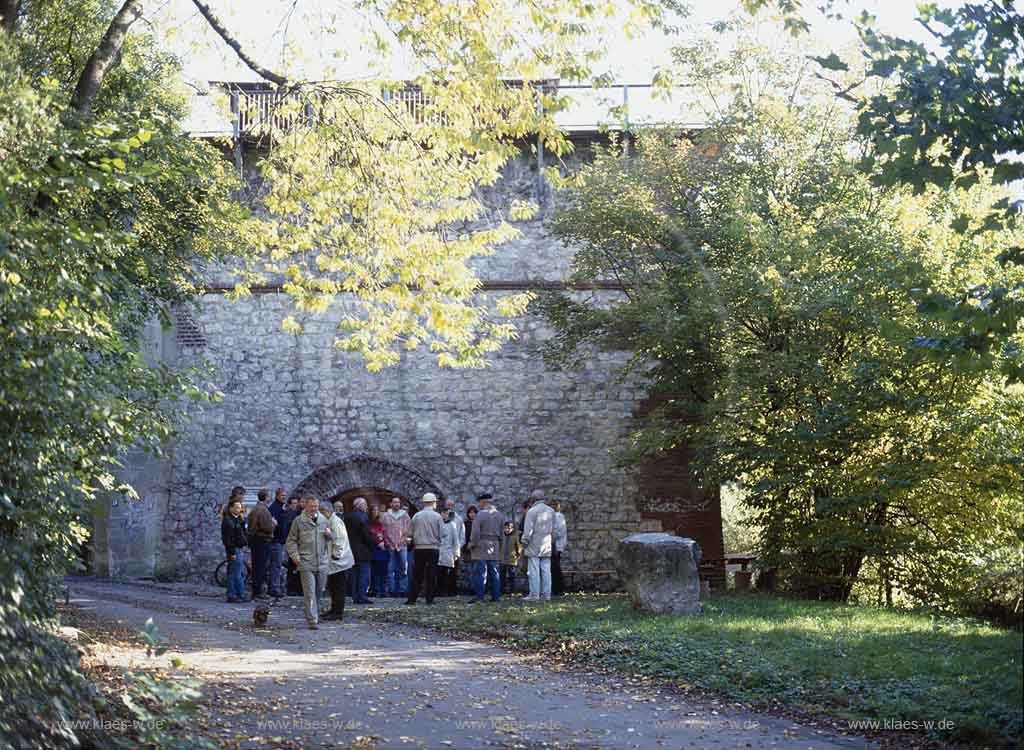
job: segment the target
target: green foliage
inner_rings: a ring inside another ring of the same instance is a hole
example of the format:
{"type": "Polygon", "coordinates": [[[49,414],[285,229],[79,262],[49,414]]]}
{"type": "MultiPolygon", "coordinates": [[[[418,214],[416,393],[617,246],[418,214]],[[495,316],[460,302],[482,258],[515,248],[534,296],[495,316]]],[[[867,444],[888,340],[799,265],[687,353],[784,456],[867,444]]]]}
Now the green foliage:
{"type": "Polygon", "coordinates": [[[913,601],[926,603],[938,610],[964,613],[1020,630],[1024,625],[1024,602],[1022,598],[1021,583],[1024,578],[1024,560],[1021,555],[1020,546],[1011,539],[1001,544],[993,545],[984,540],[972,549],[965,546],[955,553],[941,552],[924,561],[907,561],[906,574],[901,577],[901,586],[913,601]]]}
{"type": "Polygon", "coordinates": [[[922,195],[874,186],[849,156],[857,147],[851,131],[830,107],[792,99],[790,80],[755,97],[739,97],[697,137],[655,131],[638,137],[632,159],[613,146],[582,170],[553,226],[558,235],[579,249],[574,263],[579,280],[612,279],[624,284],[623,298],[601,306],[555,295],[540,304],[558,330],[549,355],[557,363],[580,356],[588,345],[627,347],[636,353],[632,366],[649,377],[665,402],[658,419],[638,429],[627,462],[688,442],[695,450],[694,467],[707,485],[740,482],[760,533],[762,559],[781,568],[787,586],[809,597],[844,600],[867,560],[885,560],[887,579],[909,585],[923,567],[937,571],[986,547],[1020,548],[1022,393],[999,375],[1004,355],[992,350],[968,367],[952,369],[908,345],[921,334],[943,339],[956,323],[920,314],[910,289],[950,292],[967,284],[1017,283],[1020,270],[1001,267],[991,249],[1014,246],[1016,233],[984,227],[984,216],[1000,192],[984,178],[969,191],[930,189],[922,195]],[[977,231],[960,234],[951,223],[966,214],[977,231]]]}
{"type": "Polygon", "coordinates": [[[744,502],[742,491],[734,485],[729,485],[721,487],[721,499],[722,529],[724,549],[725,553],[748,553],[759,548],[759,529],[750,517],[750,512],[744,502]]]}
{"type": "MultiPolygon", "coordinates": [[[[879,94],[857,98],[860,110],[858,132],[874,146],[863,164],[878,185],[906,184],[921,193],[929,186],[971,187],[988,174],[996,185],[1024,179],[1024,163],[1018,158],[1024,147],[1024,17],[1012,0],[988,0],[966,4],[956,10],[940,9],[933,3],[919,5],[919,21],[932,36],[940,51],[932,54],[924,45],[878,33],[863,21],[860,29],[869,75],[892,82],[879,94]]],[[[994,349],[1004,351],[1004,372],[1017,381],[1024,380],[1024,354],[1016,338],[1024,320],[1024,284],[981,284],[946,293],[925,288],[919,297],[921,310],[955,323],[955,332],[943,337],[920,336],[915,343],[942,359],[967,368],[994,349]]],[[[959,233],[1017,225],[1020,205],[1004,197],[979,226],[969,227],[970,216],[960,215],[953,224],[959,233]]],[[[1020,265],[1021,245],[990,248],[991,256],[1007,264],[1020,265]]]]}
{"type": "Polygon", "coordinates": [[[202,695],[199,681],[192,679],[176,679],[158,678],[142,673],[126,673],[125,677],[128,687],[122,695],[122,702],[130,718],[126,720],[133,728],[130,737],[120,738],[114,744],[124,748],[152,747],[170,750],[196,750],[213,747],[212,743],[192,731],[197,714],[198,700],[202,695]]]}
{"type": "Polygon", "coordinates": [[[920,193],[929,185],[970,187],[978,182],[977,166],[990,170],[997,185],[1024,178],[1024,164],[1014,160],[1012,154],[1024,151],[1024,71],[1021,50],[1024,45],[1024,19],[1010,0],[988,0],[978,3],[968,3],[955,10],[941,9],[932,2],[918,6],[918,21],[932,36],[941,51],[929,52],[925,45],[881,34],[865,23],[860,28],[869,75],[884,78],[894,77],[894,86],[866,100],[857,129],[874,144],[870,166],[877,184],[908,184],[920,193]]]}
{"type": "Polygon", "coordinates": [[[98,694],[78,669],[79,655],[73,648],[48,630],[39,626],[40,618],[24,610],[39,607],[39,593],[25,588],[41,584],[14,566],[26,557],[5,540],[1,559],[2,573],[20,574],[22,580],[4,581],[0,586],[0,646],[3,650],[0,660],[0,689],[4,697],[0,711],[0,743],[6,748],[57,748],[74,747],[79,740],[69,723],[82,714],[88,715],[102,702],[98,694]]]}
{"type": "Polygon", "coordinates": [[[515,601],[482,608],[374,608],[364,616],[398,623],[424,625],[449,632],[497,638],[513,646],[546,653],[585,666],[607,668],[629,675],[663,680],[684,689],[710,690],[734,700],[851,720],[882,719],[952,721],[952,729],[928,732],[935,738],[990,746],[1011,745],[1022,733],[1022,670],[1019,633],[1001,631],[976,621],[870,607],[805,601],[748,593],[716,596],[705,601],[705,612],[698,616],[659,616],[635,613],[624,595],[571,596],[536,607],[515,601]]]}
{"type": "MultiPolygon", "coordinates": [[[[0,592],[0,691],[4,696],[0,717],[1,744],[17,747],[71,745],[76,740],[66,721],[87,704],[91,692],[76,671],[77,657],[44,632],[52,618],[55,589],[62,575],[75,565],[76,551],[87,535],[89,503],[99,492],[122,489],[115,479],[119,455],[130,446],[156,451],[172,432],[178,400],[205,395],[193,385],[193,373],[176,373],[148,364],[137,336],[147,321],[166,317],[169,304],[187,304],[194,293],[196,269],[229,239],[237,212],[229,201],[230,179],[219,154],[184,137],[173,124],[175,100],[150,87],[162,84],[132,49],[125,52],[121,74],[126,90],[114,80],[93,121],[79,122],[64,110],[68,83],[23,66],[46,40],[0,37],[0,315],[4,355],[0,363],[0,592]],[[137,105],[136,96],[150,91],[145,105],[137,105]]],[[[53,4],[39,4],[39,13],[60,12],[53,4]]]]}
{"type": "MultiPolygon", "coordinates": [[[[189,731],[195,722],[201,691],[201,682],[193,678],[183,679],[172,679],[165,676],[154,676],[141,672],[126,672],[124,676],[126,687],[121,696],[121,702],[128,715],[126,722],[132,729],[127,736],[114,738],[116,744],[127,749],[141,746],[173,750],[201,750],[212,746],[211,742],[189,731]]],[[[147,647],[147,656],[154,657],[164,654],[167,650],[165,641],[151,617],[147,621],[142,635],[147,647]]]]}

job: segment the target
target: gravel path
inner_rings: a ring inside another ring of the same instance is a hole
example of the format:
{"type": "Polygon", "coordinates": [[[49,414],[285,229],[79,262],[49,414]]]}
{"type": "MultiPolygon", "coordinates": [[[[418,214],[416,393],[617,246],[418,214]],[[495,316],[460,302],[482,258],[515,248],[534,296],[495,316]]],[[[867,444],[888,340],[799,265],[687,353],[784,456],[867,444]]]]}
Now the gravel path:
{"type": "MultiPolygon", "coordinates": [[[[151,616],[173,647],[162,659],[177,656],[204,677],[238,686],[239,694],[266,706],[265,712],[224,710],[218,720],[227,723],[239,748],[452,748],[463,750],[498,748],[589,750],[715,748],[845,749],[873,747],[867,740],[827,734],[775,717],[690,702],[678,696],[657,694],[626,681],[557,670],[545,665],[542,655],[532,659],[483,643],[447,638],[431,631],[359,621],[357,607],[349,605],[345,623],[322,623],[317,632],[305,629],[300,598],[288,598],[272,608],[268,629],[255,630],[251,624],[252,604],[230,605],[216,596],[89,579],[69,579],[70,601],[87,612],[140,629],[151,616]]],[[[143,656],[126,650],[109,658],[125,665],[143,656]]],[[[399,600],[381,600],[381,606],[394,606],[399,600]]],[[[460,601],[435,606],[464,606],[460,601]]],[[[213,705],[224,705],[223,695],[213,705]]]]}

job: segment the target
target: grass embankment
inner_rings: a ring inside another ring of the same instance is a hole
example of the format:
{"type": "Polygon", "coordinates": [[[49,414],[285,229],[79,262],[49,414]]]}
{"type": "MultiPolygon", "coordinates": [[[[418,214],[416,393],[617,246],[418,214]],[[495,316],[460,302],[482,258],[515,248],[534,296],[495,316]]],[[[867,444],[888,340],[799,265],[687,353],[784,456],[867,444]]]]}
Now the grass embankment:
{"type": "Polygon", "coordinates": [[[927,614],[796,600],[753,593],[718,595],[705,602],[705,612],[699,616],[657,616],[633,612],[625,595],[571,595],[545,604],[527,603],[519,599],[471,607],[460,600],[447,606],[363,609],[363,617],[500,639],[510,646],[548,652],[571,663],[663,679],[683,689],[709,691],[744,703],[831,717],[855,729],[862,719],[891,722],[879,730],[893,729],[893,722],[917,722],[917,731],[924,731],[924,722],[933,721],[931,736],[972,744],[1017,745],[1022,726],[1022,637],[1019,632],[1005,631],[971,620],[933,617],[927,614]]]}

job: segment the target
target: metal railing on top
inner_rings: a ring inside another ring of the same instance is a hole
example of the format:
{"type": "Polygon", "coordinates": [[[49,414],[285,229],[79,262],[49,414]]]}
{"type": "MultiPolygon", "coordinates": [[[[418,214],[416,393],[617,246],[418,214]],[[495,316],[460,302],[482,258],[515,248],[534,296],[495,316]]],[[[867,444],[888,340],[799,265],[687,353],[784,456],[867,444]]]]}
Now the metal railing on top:
{"type": "MultiPolygon", "coordinates": [[[[554,94],[566,94],[567,106],[555,113],[555,123],[568,132],[594,132],[602,129],[627,131],[636,127],[669,123],[689,127],[699,127],[702,120],[693,104],[666,98],[650,84],[618,84],[607,87],[559,83],[544,84],[554,94]]],[[[274,130],[291,128],[298,122],[311,122],[313,115],[312,105],[299,99],[297,94],[257,85],[228,84],[233,121],[229,131],[235,136],[248,137],[268,130],[268,124],[274,130]]],[[[418,125],[443,115],[430,112],[430,98],[419,86],[410,85],[402,89],[384,89],[381,99],[390,106],[404,110],[418,125]]]]}

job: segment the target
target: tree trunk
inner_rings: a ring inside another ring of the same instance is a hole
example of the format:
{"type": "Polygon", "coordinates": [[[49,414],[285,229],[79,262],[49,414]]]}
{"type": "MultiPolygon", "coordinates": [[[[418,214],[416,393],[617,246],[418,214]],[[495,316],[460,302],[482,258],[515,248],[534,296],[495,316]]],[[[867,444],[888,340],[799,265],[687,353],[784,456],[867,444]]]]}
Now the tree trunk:
{"type": "Polygon", "coordinates": [[[893,608],[893,588],[890,565],[888,560],[883,560],[881,577],[884,590],[884,603],[886,607],[893,608]]]}
{"type": "Polygon", "coordinates": [[[20,7],[21,0],[0,0],[0,28],[7,32],[12,32],[15,24],[20,7]]]}
{"type": "Polygon", "coordinates": [[[83,118],[88,118],[91,113],[93,103],[102,85],[105,75],[116,63],[131,25],[142,15],[142,0],[126,0],[107,29],[99,45],[89,58],[81,74],[71,101],[71,107],[83,118]]]}

